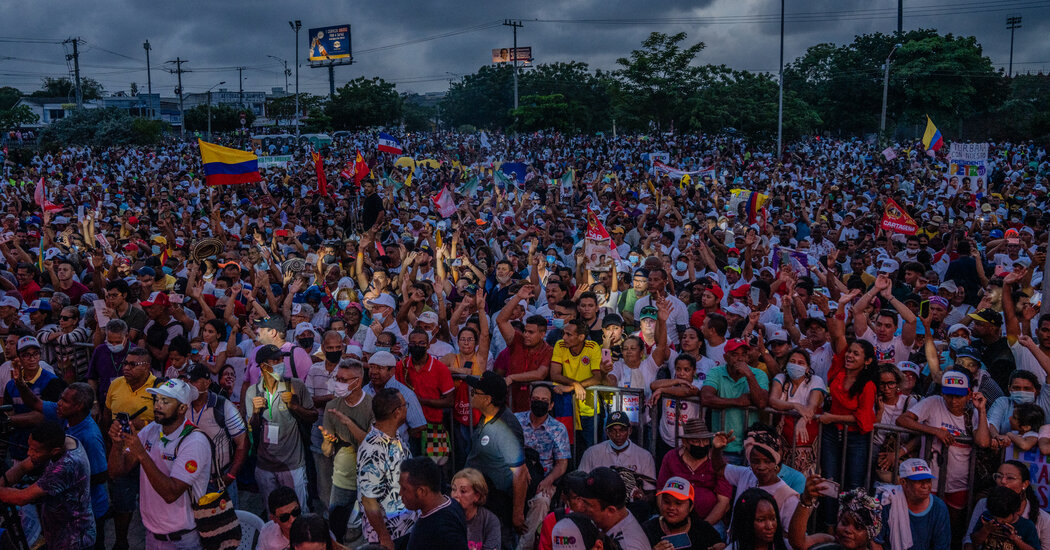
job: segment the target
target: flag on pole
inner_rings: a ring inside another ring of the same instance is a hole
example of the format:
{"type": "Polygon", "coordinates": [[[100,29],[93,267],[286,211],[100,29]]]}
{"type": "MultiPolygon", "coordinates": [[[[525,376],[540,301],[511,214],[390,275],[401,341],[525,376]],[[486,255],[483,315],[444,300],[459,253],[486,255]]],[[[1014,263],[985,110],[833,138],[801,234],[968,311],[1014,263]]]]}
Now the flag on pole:
{"type": "Polygon", "coordinates": [[[323,196],[328,196],[327,180],[324,168],[324,158],[317,152],[311,153],[313,159],[316,177],[317,179],[317,193],[323,196]]]}
{"type": "Polygon", "coordinates": [[[943,145],[943,137],[941,133],[934,124],[927,114],[927,125],[922,140],[924,148],[928,151],[938,151],[943,145]]]}
{"type": "Polygon", "coordinates": [[[370,169],[368,165],[364,160],[359,150],[357,150],[354,165],[353,177],[355,185],[360,186],[361,181],[370,175],[370,169]]]}
{"type": "Polygon", "coordinates": [[[447,218],[454,214],[457,209],[452,197],[452,193],[445,186],[442,189],[433,199],[436,209],[443,218],[447,218]]]}
{"type": "Polygon", "coordinates": [[[892,199],[887,199],[885,210],[880,225],[883,230],[908,235],[913,235],[917,233],[919,226],[911,216],[892,199]]]}
{"type": "Polygon", "coordinates": [[[377,150],[382,152],[401,155],[403,153],[403,149],[399,140],[388,134],[381,131],[379,134],[377,150]]]}
{"type": "Polygon", "coordinates": [[[46,188],[43,177],[41,177],[36,186],[34,193],[34,202],[41,207],[43,211],[58,211],[63,209],[63,207],[50,202],[47,197],[46,188]]]}
{"type": "Polygon", "coordinates": [[[470,180],[464,182],[457,192],[462,195],[468,197],[475,197],[480,186],[480,182],[477,176],[473,176],[470,180]]]}
{"type": "Polygon", "coordinates": [[[760,209],[763,207],[764,203],[768,200],[769,196],[755,191],[751,191],[747,203],[747,223],[752,224],[756,223],[760,209]]]}
{"type": "Polygon", "coordinates": [[[205,142],[198,139],[203,169],[206,177],[206,184],[210,186],[221,185],[228,185],[259,182],[263,180],[258,170],[258,157],[252,153],[205,142]]]}

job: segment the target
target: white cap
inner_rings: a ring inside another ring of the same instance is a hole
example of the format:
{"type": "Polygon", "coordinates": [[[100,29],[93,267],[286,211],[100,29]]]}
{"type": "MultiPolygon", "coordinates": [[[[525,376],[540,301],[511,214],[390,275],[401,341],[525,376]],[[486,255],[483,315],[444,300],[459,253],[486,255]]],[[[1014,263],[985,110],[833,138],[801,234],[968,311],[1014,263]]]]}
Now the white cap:
{"type": "Polygon", "coordinates": [[[7,295],[0,298],[0,307],[5,307],[3,306],[12,307],[16,309],[21,308],[21,304],[19,300],[13,296],[7,295]]]}
{"type": "Polygon", "coordinates": [[[312,324],[304,321],[297,324],[294,330],[294,336],[297,337],[307,332],[311,333],[315,333],[315,330],[312,324]]]}
{"type": "Polygon", "coordinates": [[[396,309],[396,304],[394,298],[390,295],[386,293],[383,293],[373,299],[368,301],[367,303],[370,307],[383,306],[387,306],[393,309],[396,309]]]}
{"type": "Polygon", "coordinates": [[[188,405],[200,395],[197,389],[181,379],[170,379],[155,388],[148,388],[146,392],[155,395],[168,397],[188,405]]]}
{"type": "Polygon", "coordinates": [[[736,302],[726,307],[724,312],[737,315],[741,317],[746,317],[750,314],[751,310],[747,306],[740,302],[736,302]]]}
{"type": "Polygon", "coordinates": [[[368,364],[387,367],[392,367],[396,365],[397,361],[394,355],[387,351],[380,351],[373,354],[368,360],[368,364]]]}
{"type": "MultiPolygon", "coordinates": [[[[44,260],[52,260],[57,256],[61,255],[61,251],[57,248],[52,247],[46,250],[43,255],[44,260]]],[[[54,222],[57,223],[59,222],[54,222]]]]}
{"type": "Polygon", "coordinates": [[[945,290],[949,292],[954,294],[958,291],[958,287],[956,283],[952,280],[948,280],[940,283],[938,287],[939,290],[945,290]]]}
{"type": "Polygon", "coordinates": [[[790,342],[790,338],[789,334],[786,330],[782,329],[778,329],[773,331],[767,339],[768,342],[777,341],[781,341],[790,342]]]}
{"type": "Polygon", "coordinates": [[[22,336],[17,342],[16,348],[18,352],[28,348],[33,347],[40,349],[41,347],[40,343],[35,337],[31,336],[22,336]]]}
{"type": "Polygon", "coordinates": [[[423,311],[417,318],[417,323],[430,324],[436,324],[440,321],[436,312],[430,311],[423,311]]]}

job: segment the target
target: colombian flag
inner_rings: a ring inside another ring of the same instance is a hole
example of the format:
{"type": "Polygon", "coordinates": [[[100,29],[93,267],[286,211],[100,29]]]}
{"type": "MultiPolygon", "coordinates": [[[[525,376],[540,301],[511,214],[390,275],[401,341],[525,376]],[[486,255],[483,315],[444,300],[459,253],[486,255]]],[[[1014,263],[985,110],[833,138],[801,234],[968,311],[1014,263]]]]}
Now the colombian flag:
{"type": "Polygon", "coordinates": [[[762,209],[765,202],[768,200],[769,196],[755,191],[751,191],[747,201],[747,223],[752,224],[756,223],[760,209],[762,209]]]}
{"type": "Polygon", "coordinates": [[[250,183],[257,182],[262,180],[258,170],[258,157],[252,153],[205,142],[198,139],[202,160],[203,169],[206,176],[206,184],[211,186],[250,183]]]}
{"type": "Polygon", "coordinates": [[[929,116],[927,114],[927,124],[922,141],[924,148],[928,151],[938,151],[943,145],[943,138],[941,133],[933,123],[929,116]]]}

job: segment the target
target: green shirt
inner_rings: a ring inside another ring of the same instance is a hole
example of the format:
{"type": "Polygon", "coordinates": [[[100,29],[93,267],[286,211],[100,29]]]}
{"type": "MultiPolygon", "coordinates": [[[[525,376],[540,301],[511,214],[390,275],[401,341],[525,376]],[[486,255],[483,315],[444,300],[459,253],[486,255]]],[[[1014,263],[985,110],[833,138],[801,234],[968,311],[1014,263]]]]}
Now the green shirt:
{"type": "MultiPolygon", "coordinates": [[[[740,406],[721,410],[711,409],[711,429],[716,432],[728,432],[732,429],[738,437],[725,448],[726,452],[741,452],[743,437],[747,423],[758,421],[758,413],[751,412],[748,416],[740,406]]],[[[703,386],[715,388],[718,397],[728,399],[737,398],[749,393],[749,385],[746,377],[742,376],[737,380],[733,380],[728,373],[727,366],[723,365],[712,368],[708,373],[703,386]]],[[[754,375],[759,386],[767,391],[769,387],[767,373],[753,367],[749,367],[754,375]]]]}
{"type": "Polygon", "coordinates": [[[357,490],[357,463],[356,458],[358,445],[354,441],[349,428],[340,420],[327,412],[336,410],[346,416],[352,421],[366,434],[370,431],[374,420],[372,409],[372,396],[364,394],[358,403],[352,406],[347,404],[345,399],[335,398],[327,403],[323,423],[325,430],[338,438],[337,450],[333,458],[333,485],[343,489],[352,490],[357,490]]]}

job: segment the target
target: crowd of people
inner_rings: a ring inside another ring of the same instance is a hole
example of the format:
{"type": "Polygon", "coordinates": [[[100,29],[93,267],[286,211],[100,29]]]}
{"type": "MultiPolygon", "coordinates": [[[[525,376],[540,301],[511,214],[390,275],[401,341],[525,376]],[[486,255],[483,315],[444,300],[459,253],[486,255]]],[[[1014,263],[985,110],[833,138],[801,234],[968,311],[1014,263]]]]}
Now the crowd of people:
{"type": "Polygon", "coordinates": [[[780,157],[737,138],[694,135],[585,136],[434,133],[401,136],[403,155],[378,152],[374,133],[351,134],[320,150],[229,141],[259,154],[289,154],[293,162],[263,169],[261,183],[209,187],[196,143],[170,141],[155,147],[71,147],[5,163],[0,241],[0,377],[8,467],[0,485],[0,502],[17,510],[21,528],[2,522],[3,538],[21,534],[52,549],[142,548],[131,522],[142,521],[147,549],[218,548],[243,511],[246,492],[257,493],[264,509],[256,548],[513,549],[1021,549],[1050,550],[1050,517],[1028,466],[1050,450],[1050,314],[1040,314],[1047,236],[1050,157],[1035,143],[991,144],[987,175],[978,188],[959,187],[944,156],[902,143],[888,156],[870,142],[814,138],[793,142],[780,157]],[[881,228],[889,201],[915,218],[914,235],[881,228]],[[324,183],[310,152],[320,153],[324,183]]]}

